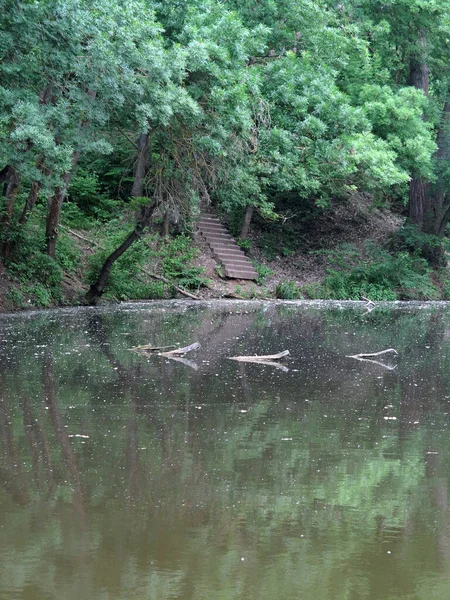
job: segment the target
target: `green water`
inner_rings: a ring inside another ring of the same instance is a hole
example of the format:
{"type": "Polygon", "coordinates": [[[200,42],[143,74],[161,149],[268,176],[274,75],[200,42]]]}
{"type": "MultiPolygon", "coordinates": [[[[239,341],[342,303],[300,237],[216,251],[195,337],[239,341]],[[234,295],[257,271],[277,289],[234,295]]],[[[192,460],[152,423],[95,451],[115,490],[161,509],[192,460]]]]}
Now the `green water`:
{"type": "Polygon", "coordinates": [[[233,304],[224,302],[207,305],[172,303],[127,306],[116,310],[53,311],[0,318],[0,600],[447,600],[450,596],[450,435],[450,305],[382,307],[369,312],[353,305],[233,304]],[[197,341],[202,347],[186,356],[188,363],[138,355],[127,349],[141,344],[184,345],[197,341]],[[229,361],[231,355],[275,353],[288,348],[291,356],[282,363],[287,369],[229,361]],[[383,364],[352,360],[348,355],[394,348],[400,353],[376,359],[383,364]]]}

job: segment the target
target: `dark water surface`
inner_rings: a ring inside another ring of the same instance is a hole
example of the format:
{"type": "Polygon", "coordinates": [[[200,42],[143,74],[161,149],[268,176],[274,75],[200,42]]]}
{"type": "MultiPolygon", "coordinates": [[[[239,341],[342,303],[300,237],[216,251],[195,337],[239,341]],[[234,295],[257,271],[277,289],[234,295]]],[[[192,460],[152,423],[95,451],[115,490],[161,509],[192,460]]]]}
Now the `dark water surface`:
{"type": "Polygon", "coordinates": [[[450,305],[384,305],[368,313],[362,306],[282,303],[218,303],[203,305],[176,302],[126,306],[112,310],[51,311],[0,318],[0,600],[448,600],[450,596],[450,305]],[[127,349],[140,344],[185,345],[198,341],[202,348],[187,355],[188,364],[159,357],[143,357],[127,349]],[[292,355],[282,363],[290,370],[227,360],[232,355],[272,353],[288,349],[292,355]],[[377,359],[383,364],[353,360],[346,355],[383,350],[394,347],[400,355],[377,359]]]}

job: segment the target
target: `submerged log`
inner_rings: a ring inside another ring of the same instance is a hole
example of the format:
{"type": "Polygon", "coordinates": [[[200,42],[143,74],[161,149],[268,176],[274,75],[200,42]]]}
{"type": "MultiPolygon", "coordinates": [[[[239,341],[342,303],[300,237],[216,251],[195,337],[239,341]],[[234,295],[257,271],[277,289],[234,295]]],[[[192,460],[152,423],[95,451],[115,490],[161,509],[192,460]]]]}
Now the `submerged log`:
{"type": "Polygon", "coordinates": [[[128,349],[131,351],[143,353],[152,353],[173,349],[177,347],[174,345],[156,347],[149,345],[144,345],[136,347],[130,348],[128,349]]]}
{"type": "Polygon", "coordinates": [[[184,347],[165,352],[160,352],[159,355],[162,356],[169,357],[183,355],[187,353],[197,349],[201,347],[199,343],[194,343],[190,345],[185,347],[184,347]]]}
{"type": "Polygon", "coordinates": [[[167,356],[165,357],[173,361],[179,362],[197,371],[200,367],[195,363],[194,362],[178,356],[167,356]]]}
{"type": "Polygon", "coordinates": [[[398,355],[398,352],[392,348],[391,348],[375,353],[364,353],[353,355],[348,355],[347,358],[350,358],[364,362],[369,362],[375,364],[384,368],[392,371],[396,369],[397,365],[392,366],[381,362],[377,360],[374,360],[374,357],[379,357],[387,354],[391,354],[398,355]]]}
{"type": "Polygon", "coordinates": [[[266,362],[270,362],[278,360],[290,354],[288,349],[277,354],[269,355],[263,355],[243,356],[227,357],[231,360],[234,360],[240,362],[259,362],[257,363],[266,362]]]}
{"type": "Polygon", "coordinates": [[[174,345],[155,347],[151,345],[144,345],[136,347],[129,348],[130,351],[141,353],[157,354],[159,356],[164,356],[169,358],[177,356],[181,356],[189,352],[200,348],[200,343],[194,343],[186,347],[178,348],[174,345]]]}
{"type": "Polygon", "coordinates": [[[398,355],[398,353],[395,349],[391,348],[375,353],[363,353],[354,355],[350,355],[346,357],[351,358],[362,360],[375,357],[384,355],[390,353],[394,353],[392,354],[398,355]]]}

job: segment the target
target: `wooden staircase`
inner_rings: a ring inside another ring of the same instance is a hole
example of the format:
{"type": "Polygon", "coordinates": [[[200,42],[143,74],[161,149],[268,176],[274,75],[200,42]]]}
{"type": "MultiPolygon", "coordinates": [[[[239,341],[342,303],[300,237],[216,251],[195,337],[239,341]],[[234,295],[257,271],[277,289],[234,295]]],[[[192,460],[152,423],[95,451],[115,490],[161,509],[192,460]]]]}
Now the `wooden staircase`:
{"type": "Polygon", "coordinates": [[[198,225],[199,230],[212,250],[215,259],[223,265],[223,273],[225,277],[232,279],[256,280],[258,275],[252,264],[238,245],[235,240],[217,218],[209,214],[202,213],[198,225]]]}

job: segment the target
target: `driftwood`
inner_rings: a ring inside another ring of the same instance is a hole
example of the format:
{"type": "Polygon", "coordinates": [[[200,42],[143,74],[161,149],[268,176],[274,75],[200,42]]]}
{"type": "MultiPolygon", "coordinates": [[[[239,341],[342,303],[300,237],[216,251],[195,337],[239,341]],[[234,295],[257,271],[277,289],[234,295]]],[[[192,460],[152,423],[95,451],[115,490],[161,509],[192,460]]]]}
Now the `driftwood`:
{"type": "Polygon", "coordinates": [[[149,345],[144,345],[136,347],[130,348],[128,350],[140,353],[145,353],[156,354],[160,356],[164,356],[170,358],[176,356],[181,356],[189,352],[200,348],[200,343],[194,343],[186,347],[178,348],[174,345],[156,347],[149,345]]]}
{"type": "Polygon", "coordinates": [[[231,360],[234,360],[238,362],[242,362],[253,363],[268,366],[272,366],[286,372],[290,370],[276,361],[290,354],[288,350],[286,350],[277,354],[269,355],[238,356],[232,357],[227,357],[231,360]]]}
{"type": "Polygon", "coordinates": [[[394,353],[392,354],[398,355],[398,353],[395,349],[391,348],[375,353],[364,353],[353,355],[346,356],[349,358],[353,358],[358,360],[362,360],[370,358],[384,355],[390,353],[394,353]]]}
{"type": "Polygon", "coordinates": [[[278,362],[273,361],[255,360],[250,360],[244,362],[247,362],[260,365],[269,366],[276,368],[284,372],[289,372],[289,368],[283,365],[278,362]]]}
{"type": "Polygon", "coordinates": [[[241,362],[250,362],[273,361],[278,360],[290,354],[288,350],[283,351],[277,354],[269,355],[264,355],[242,356],[228,357],[229,359],[234,360],[241,362]]]}
{"type": "Polygon", "coordinates": [[[192,361],[176,356],[167,356],[166,358],[170,359],[170,360],[182,363],[187,366],[195,370],[196,370],[200,369],[198,365],[192,361]]]}
{"type": "Polygon", "coordinates": [[[188,346],[180,348],[176,348],[174,345],[157,347],[146,345],[130,348],[128,350],[145,355],[161,356],[174,361],[180,362],[196,370],[199,368],[197,364],[184,358],[183,355],[201,347],[199,343],[194,343],[188,346]],[[172,348],[174,350],[168,350],[172,348]]]}
{"type": "MultiPolygon", "coordinates": [[[[195,300],[199,300],[199,297],[177,286],[169,280],[163,276],[154,273],[146,269],[139,267],[140,271],[150,277],[150,278],[159,280],[168,285],[174,289],[180,294],[195,300]]],[[[106,250],[104,246],[79,234],[71,229],[62,225],[59,225],[60,228],[66,230],[69,234],[103,250],[106,250]]]]}
{"type": "Polygon", "coordinates": [[[396,369],[397,365],[392,366],[373,359],[373,357],[377,357],[391,353],[391,354],[398,355],[398,352],[392,348],[388,349],[374,353],[359,354],[346,356],[350,358],[361,361],[373,363],[386,369],[392,371],[396,369]]]}
{"type": "Polygon", "coordinates": [[[184,347],[165,352],[160,352],[159,355],[162,356],[169,358],[180,356],[197,349],[201,347],[199,343],[194,343],[190,345],[185,347],[184,347]]]}
{"type": "Polygon", "coordinates": [[[173,349],[177,347],[174,345],[164,346],[158,347],[154,347],[150,345],[144,345],[136,347],[130,348],[128,349],[131,351],[142,353],[152,353],[173,349]]]}

